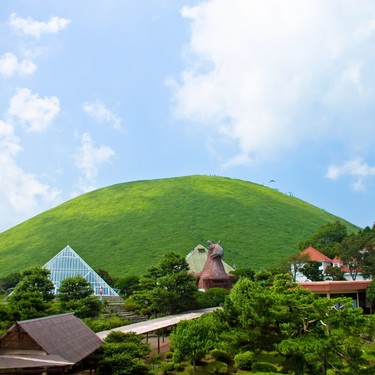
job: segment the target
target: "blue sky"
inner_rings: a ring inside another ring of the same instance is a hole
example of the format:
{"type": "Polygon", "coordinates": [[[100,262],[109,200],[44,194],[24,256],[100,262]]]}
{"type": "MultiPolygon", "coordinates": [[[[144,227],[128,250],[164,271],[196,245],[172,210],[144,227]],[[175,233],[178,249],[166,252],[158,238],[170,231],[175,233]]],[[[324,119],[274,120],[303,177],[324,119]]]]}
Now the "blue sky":
{"type": "Polygon", "coordinates": [[[157,0],[91,0],[69,1],[13,0],[1,2],[0,16],[0,232],[5,230],[45,210],[88,191],[118,183],[190,175],[218,175],[255,182],[297,197],[360,226],[372,225],[375,220],[375,104],[375,3],[370,0],[284,0],[209,0],[205,1],[157,0]]]}

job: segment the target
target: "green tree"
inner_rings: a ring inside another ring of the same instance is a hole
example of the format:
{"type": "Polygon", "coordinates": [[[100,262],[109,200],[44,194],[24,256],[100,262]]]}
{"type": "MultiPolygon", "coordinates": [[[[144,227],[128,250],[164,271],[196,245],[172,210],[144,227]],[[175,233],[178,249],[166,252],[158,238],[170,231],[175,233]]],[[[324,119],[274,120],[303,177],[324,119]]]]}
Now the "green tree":
{"type": "Polygon", "coordinates": [[[44,268],[39,267],[35,267],[24,270],[21,274],[21,279],[8,299],[10,309],[14,312],[16,319],[30,319],[48,315],[48,312],[52,305],[52,301],[55,297],[54,294],[54,286],[49,277],[50,275],[50,271],[44,268]]]}
{"type": "Polygon", "coordinates": [[[231,340],[234,348],[240,348],[254,352],[265,350],[273,350],[276,343],[280,342],[282,338],[282,325],[288,322],[290,328],[292,327],[290,319],[294,317],[291,311],[295,299],[307,300],[303,303],[308,304],[314,300],[314,296],[291,281],[290,275],[280,275],[273,278],[271,285],[262,281],[252,281],[242,277],[235,285],[223,305],[223,310],[215,312],[219,318],[227,323],[232,331],[231,340]]]}
{"type": "Polygon", "coordinates": [[[188,320],[180,321],[177,326],[175,332],[171,334],[170,338],[174,352],[173,358],[175,362],[180,362],[185,359],[190,360],[195,369],[197,361],[204,357],[208,353],[212,350],[219,341],[220,328],[212,314],[208,313],[195,320],[188,320]]]}
{"type": "Polygon", "coordinates": [[[14,315],[7,304],[0,304],[0,337],[14,322],[14,315]]]}
{"type": "Polygon", "coordinates": [[[307,261],[300,270],[301,272],[308,280],[313,281],[323,281],[324,278],[322,270],[320,268],[320,262],[312,261],[307,261]]]}
{"type": "Polygon", "coordinates": [[[143,338],[135,333],[124,333],[113,331],[105,339],[100,352],[99,374],[130,375],[138,374],[141,375],[145,375],[150,374],[150,367],[145,363],[144,359],[150,352],[150,345],[146,343],[142,342],[143,338]]]}
{"type": "Polygon", "coordinates": [[[158,265],[148,268],[147,273],[140,278],[140,291],[135,292],[132,297],[137,305],[143,308],[146,312],[155,314],[159,313],[166,314],[171,314],[191,309],[195,304],[195,294],[197,290],[196,280],[192,275],[188,274],[189,267],[184,257],[174,253],[170,253],[165,255],[158,265]]]}
{"type": "Polygon", "coordinates": [[[224,302],[226,297],[229,295],[230,291],[226,289],[222,288],[210,288],[204,292],[200,291],[199,290],[196,294],[196,298],[197,302],[199,308],[205,308],[221,306],[224,302]]]}
{"type": "Polygon", "coordinates": [[[236,276],[234,283],[241,277],[246,277],[252,280],[253,280],[256,272],[249,267],[242,267],[244,268],[239,268],[235,270],[230,272],[232,274],[236,276]]]}
{"type": "Polygon", "coordinates": [[[80,276],[76,276],[74,277],[69,277],[65,279],[61,282],[60,288],[58,290],[58,298],[61,302],[65,302],[73,300],[80,300],[92,295],[93,293],[93,289],[91,285],[84,277],[80,276]]]}
{"type": "Polygon", "coordinates": [[[334,221],[336,222],[326,224],[321,227],[310,237],[304,241],[299,244],[299,249],[302,250],[310,246],[312,246],[328,256],[332,258],[336,255],[336,252],[339,247],[341,243],[346,237],[348,235],[346,226],[338,221],[334,221]]]}
{"type": "Polygon", "coordinates": [[[374,324],[374,316],[363,315],[361,308],[352,308],[352,300],[348,298],[331,299],[315,297],[311,292],[292,282],[289,275],[275,275],[271,286],[246,279],[241,279],[234,287],[225,302],[222,311],[215,311],[216,315],[227,324],[232,333],[228,338],[233,339],[232,345],[244,351],[248,350],[256,353],[262,350],[269,351],[277,351],[286,357],[286,364],[294,374],[301,374],[307,372],[315,374],[325,374],[329,368],[356,374],[361,367],[363,359],[361,347],[366,340],[370,340],[374,324]]]}
{"type": "Polygon", "coordinates": [[[71,311],[75,312],[76,316],[80,318],[97,317],[102,309],[102,304],[97,297],[93,296],[93,290],[91,285],[83,276],[76,276],[74,277],[70,277],[63,280],[58,291],[58,298],[60,305],[62,311],[71,311]]]}
{"type": "Polygon", "coordinates": [[[374,324],[373,316],[364,316],[360,308],[352,308],[352,301],[348,298],[338,298],[334,299],[318,298],[304,312],[307,329],[292,336],[284,339],[277,345],[277,349],[283,354],[289,358],[299,358],[299,366],[303,363],[304,370],[314,373],[326,375],[328,370],[330,369],[344,373],[359,374],[364,363],[362,347],[365,341],[369,339],[371,328],[374,324]]]}
{"type": "Polygon", "coordinates": [[[288,260],[288,264],[290,264],[290,273],[292,277],[293,281],[296,281],[297,275],[301,270],[306,263],[311,260],[310,259],[309,254],[302,254],[300,251],[299,253],[292,255],[288,260]]]}
{"type": "Polygon", "coordinates": [[[9,293],[11,289],[13,289],[18,283],[21,279],[21,272],[16,272],[0,278],[0,293],[9,293]]]}
{"type": "Polygon", "coordinates": [[[356,280],[358,273],[361,272],[364,278],[371,278],[375,273],[375,258],[374,243],[375,231],[364,228],[366,229],[355,234],[353,234],[347,237],[342,243],[338,253],[339,257],[348,268],[351,276],[353,280],[356,280]]]}
{"type": "Polygon", "coordinates": [[[134,292],[139,290],[139,286],[140,278],[139,276],[131,275],[132,276],[120,277],[118,278],[115,283],[114,287],[120,290],[120,295],[124,297],[125,298],[129,298],[134,292]]]}
{"type": "Polygon", "coordinates": [[[325,274],[324,279],[327,281],[344,281],[345,279],[344,274],[346,273],[339,268],[341,267],[333,266],[327,266],[325,270],[325,274]]]}
{"type": "Polygon", "coordinates": [[[103,269],[98,269],[94,271],[109,285],[109,286],[114,287],[116,281],[109,273],[109,272],[103,269]]]}
{"type": "Polygon", "coordinates": [[[370,303],[371,307],[371,311],[373,311],[373,307],[375,304],[375,278],[370,284],[367,289],[366,292],[366,297],[367,299],[370,303]]]}

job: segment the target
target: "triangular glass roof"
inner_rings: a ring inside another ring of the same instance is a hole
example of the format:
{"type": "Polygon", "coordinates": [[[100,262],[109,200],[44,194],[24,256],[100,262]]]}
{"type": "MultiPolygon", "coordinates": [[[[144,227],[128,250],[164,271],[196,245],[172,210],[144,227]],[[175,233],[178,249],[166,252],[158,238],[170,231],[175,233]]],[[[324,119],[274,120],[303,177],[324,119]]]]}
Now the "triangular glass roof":
{"type": "Polygon", "coordinates": [[[90,282],[94,291],[94,295],[99,296],[118,296],[114,289],[109,286],[75,251],[68,245],[43,266],[51,272],[51,279],[55,286],[55,293],[58,291],[61,281],[69,277],[82,276],[89,282],[90,282]]]}

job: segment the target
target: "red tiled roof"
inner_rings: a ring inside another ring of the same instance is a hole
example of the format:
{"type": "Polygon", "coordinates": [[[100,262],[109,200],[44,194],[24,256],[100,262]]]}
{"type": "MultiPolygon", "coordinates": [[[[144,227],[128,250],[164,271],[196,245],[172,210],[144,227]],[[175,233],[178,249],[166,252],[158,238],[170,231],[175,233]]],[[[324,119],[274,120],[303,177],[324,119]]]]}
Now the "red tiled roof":
{"type": "Polygon", "coordinates": [[[335,281],[323,282],[299,282],[299,285],[315,293],[323,293],[334,292],[338,293],[362,291],[368,290],[367,289],[372,280],[357,280],[355,281],[335,281]]]}
{"type": "Polygon", "coordinates": [[[309,256],[309,260],[314,261],[321,261],[332,262],[332,260],[328,257],[317,250],[311,246],[309,246],[309,247],[304,250],[303,250],[301,254],[306,254],[309,256]]]}
{"type": "Polygon", "coordinates": [[[332,261],[332,262],[337,263],[341,264],[340,265],[340,270],[346,273],[350,273],[350,269],[346,266],[340,258],[336,256],[332,261]]]}

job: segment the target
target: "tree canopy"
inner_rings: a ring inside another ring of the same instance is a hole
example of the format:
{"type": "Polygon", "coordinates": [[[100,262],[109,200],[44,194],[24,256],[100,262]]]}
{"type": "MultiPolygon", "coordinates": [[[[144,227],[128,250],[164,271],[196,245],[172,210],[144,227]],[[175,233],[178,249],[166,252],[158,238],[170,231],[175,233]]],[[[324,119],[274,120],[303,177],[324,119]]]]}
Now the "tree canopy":
{"type": "Polygon", "coordinates": [[[93,290],[91,285],[83,276],[76,276],[74,277],[70,277],[63,280],[58,291],[58,299],[60,303],[61,311],[73,311],[77,317],[81,318],[94,317],[98,316],[102,308],[102,304],[97,297],[93,296],[93,290]]]}
{"type": "Polygon", "coordinates": [[[220,329],[212,314],[206,314],[195,320],[187,320],[179,322],[174,333],[172,333],[170,338],[174,349],[174,361],[179,362],[185,359],[189,359],[195,368],[197,361],[205,356],[210,350],[214,349],[219,340],[220,329]]]}
{"type": "Polygon", "coordinates": [[[343,224],[338,221],[334,221],[336,222],[326,224],[321,227],[313,234],[307,239],[299,244],[299,249],[302,250],[308,247],[308,246],[312,246],[325,254],[330,257],[334,258],[341,243],[348,234],[347,229],[343,224]]]}
{"type": "Polygon", "coordinates": [[[52,304],[52,300],[54,299],[54,286],[49,277],[50,271],[41,267],[34,267],[24,270],[21,274],[21,278],[8,300],[9,304],[9,307],[13,313],[16,320],[22,320],[35,318],[45,316],[47,316],[52,304]]]}
{"type": "Polygon", "coordinates": [[[145,375],[150,374],[150,368],[143,360],[150,352],[150,345],[146,343],[142,342],[143,337],[134,333],[124,333],[114,331],[109,334],[104,341],[99,355],[100,359],[99,366],[99,374],[130,375],[138,374],[139,375],[145,375]]]}
{"type": "Polygon", "coordinates": [[[148,268],[147,273],[140,278],[139,291],[134,292],[132,297],[137,304],[142,307],[144,311],[156,315],[157,313],[170,314],[188,310],[195,306],[195,294],[197,290],[196,280],[192,275],[188,274],[189,267],[184,257],[174,253],[170,253],[165,255],[159,264],[148,268]]]}
{"type": "Polygon", "coordinates": [[[244,278],[240,279],[235,285],[223,306],[223,311],[214,311],[221,321],[227,323],[230,334],[225,340],[231,340],[233,348],[255,352],[264,351],[276,351],[286,357],[286,366],[290,366],[295,373],[303,373],[298,371],[309,371],[315,373],[326,374],[328,369],[345,368],[355,374],[363,361],[361,348],[364,342],[370,338],[374,327],[374,316],[363,315],[362,310],[358,308],[353,308],[353,300],[346,298],[317,298],[309,291],[292,282],[289,275],[276,275],[271,286],[244,278]]]}

